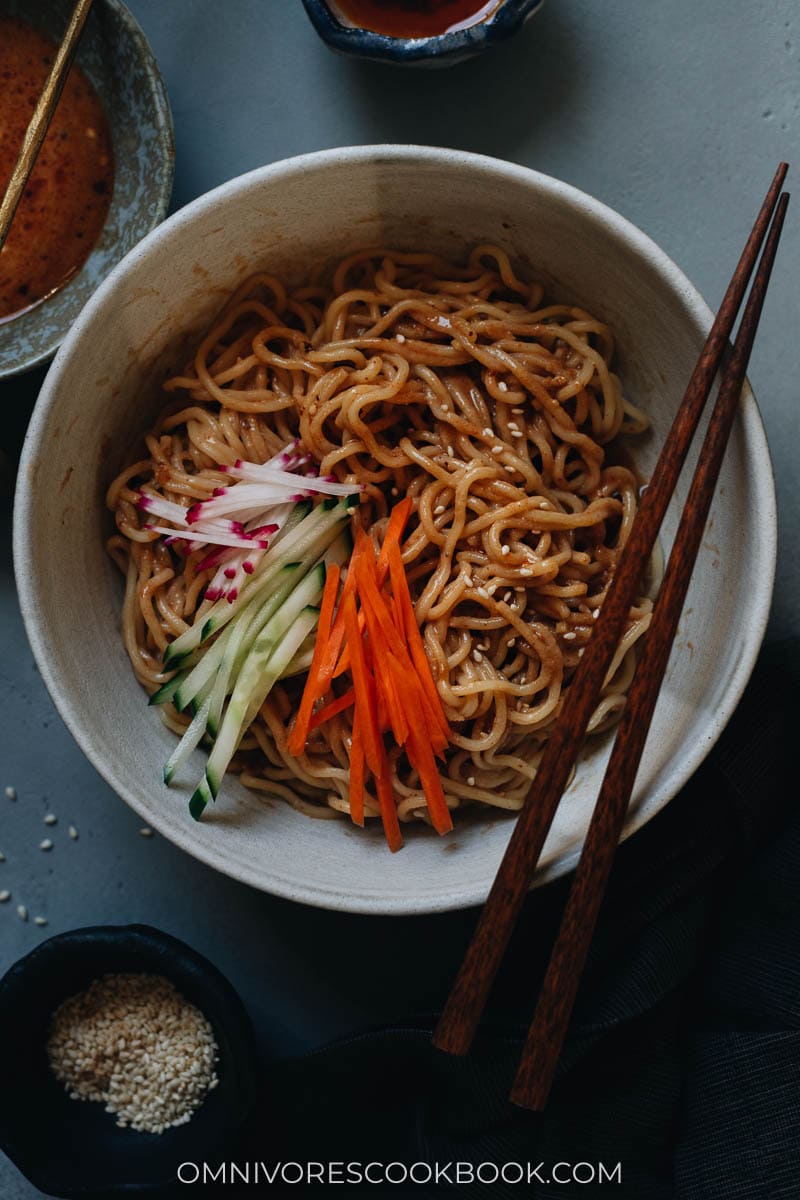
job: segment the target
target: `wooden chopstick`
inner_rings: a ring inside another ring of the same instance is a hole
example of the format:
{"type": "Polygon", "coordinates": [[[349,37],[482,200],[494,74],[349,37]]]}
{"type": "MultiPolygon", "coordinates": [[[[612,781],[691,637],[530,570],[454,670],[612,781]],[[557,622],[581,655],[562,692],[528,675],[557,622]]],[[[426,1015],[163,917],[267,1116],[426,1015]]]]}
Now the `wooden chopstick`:
{"type": "Polygon", "coordinates": [[[537,775],[524,804],[433,1037],[434,1046],[451,1054],[465,1054],[469,1049],[493,981],[503,957],[570,772],[628,618],[629,612],[718,368],[788,168],[783,162],[776,172],[701,353],[643,499],[588,644],[565,696],[562,713],[547,741],[537,775]]]}
{"type": "Polygon", "coordinates": [[[18,158],[0,203],[0,251],[3,246],[64,86],[93,0],[78,0],[55,57],[25,134],[18,158]]]}
{"type": "Polygon", "coordinates": [[[539,1111],[547,1101],[629,803],[632,790],[680,618],[736,411],[784,220],[789,196],[784,193],[780,198],[731,357],[727,365],[663,579],[642,656],[637,667],[551,957],[510,1097],[514,1103],[539,1111]]]}

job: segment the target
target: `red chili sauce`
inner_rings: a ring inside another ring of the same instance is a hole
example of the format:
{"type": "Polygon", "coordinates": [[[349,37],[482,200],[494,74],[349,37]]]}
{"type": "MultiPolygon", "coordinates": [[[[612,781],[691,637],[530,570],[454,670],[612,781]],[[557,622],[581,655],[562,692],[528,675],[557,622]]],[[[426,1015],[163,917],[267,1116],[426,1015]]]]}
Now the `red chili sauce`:
{"type": "Polygon", "coordinates": [[[410,38],[435,36],[469,27],[485,19],[499,6],[501,0],[417,0],[334,0],[331,6],[355,26],[397,38],[410,38]]]}
{"type": "MultiPolygon", "coordinates": [[[[80,268],[95,244],[105,223],[113,188],[114,167],[112,145],[107,122],[96,93],[82,71],[73,65],[0,256],[0,322],[17,315],[56,291],[80,268]]],[[[0,18],[0,193],[1,197],[15,166],[24,135],[56,52],[56,46],[28,24],[13,18],[0,18]]]]}

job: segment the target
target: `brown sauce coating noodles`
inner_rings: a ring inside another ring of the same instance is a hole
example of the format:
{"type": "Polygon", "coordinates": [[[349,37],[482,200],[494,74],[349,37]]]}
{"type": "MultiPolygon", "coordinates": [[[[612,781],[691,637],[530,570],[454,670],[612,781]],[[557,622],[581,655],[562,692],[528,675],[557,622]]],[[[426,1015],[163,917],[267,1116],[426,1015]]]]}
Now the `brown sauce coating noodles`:
{"type": "MultiPolygon", "coordinates": [[[[185,559],[147,529],[134,503],[142,484],[186,506],[226,481],[219,468],[241,458],[262,463],[296,435],[326,473],[365,485],[358,519],[378,543],[395,498],[410,494],[416,503],[402,551],[424,643],[453,732],[441,779],[451,808],[477,803],[512,810],[520,808],[637,510],[638,482],[630,469],[608,462],[604,447],[619,435],[642,432],[647,420],[625,400],[611,365],[614,345],[610,328],[580,308],[546,303],[540,285],[519,279],[505,253],[493,246],[477,246],[460,266],[431,254],[372,249],[350,255],[330,275],[314,270],[304,285],[290,289],[268,274],[254,275],[231,297],[182,374],[165,383],[170,400],[133,461],[112,483],[107,497],[118,528],[108,548],[127,578],[122,621],[124,641],[138,678],[152,692],[163,680],[162,651],[203,609],[203,590],[212,572],[197,573],[202,550],[185,559]]],[[[242,742],[233,765],[244,782],[321,817],[348,811],[348,753],[350,710],[314,730],[304,756],[293,759],[285,746],[304,676],[275,687],[242,742]]],[[[603,729],[618,717],[632,676],[634,645],[650,621],[651,602],[644,594],[634,607],[591,727],[603,729]]],[[[401,820],[426,816],[424,795],[403,754],[393,747],[390,754],[401,820]]],[[[179,731],[187,719],[168,709],[166,722],[179,731]]],[[[377,800],[366,796],[367,815],[378,816],[377,800]]]]}

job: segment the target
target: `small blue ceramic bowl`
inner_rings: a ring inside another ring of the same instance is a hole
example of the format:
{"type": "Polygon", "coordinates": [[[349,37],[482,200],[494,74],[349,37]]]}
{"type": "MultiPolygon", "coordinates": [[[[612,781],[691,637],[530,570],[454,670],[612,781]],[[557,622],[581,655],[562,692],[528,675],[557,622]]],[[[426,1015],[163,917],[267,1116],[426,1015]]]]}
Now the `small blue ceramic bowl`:
{"type": "MultiPolygon", "coordinates": [[[[87,261],[65,286],[14,319],[0,323],[0,379],[18,374],[50,359],[84,305],[114,265],[164,217],[170,199],[174,166],[173,128],[166,90],[154,57],[140,27],[121,0],[96,0],[87,20],[78,49],[76,61],[91,82],[103,106],[111,133],[115,162],[114,192],[105,225],[87,261]]],[[[0,17],[16,17],[31,23],[53,42],[60,42],[75,2],[69,0],[0,0],[0,17]]]]}
{"type": "Polygon", "coordinates": [[[335,0],[302,0],[307,12],[320,37],[335,51],[358,57],[397,64],[430,67],[452,65],[510,37],[541,7],[543,0],[502,0],[479,22],[466,28],[436,36],[413,38],[392,37],[352,25],[339,9],[335,0]]]}

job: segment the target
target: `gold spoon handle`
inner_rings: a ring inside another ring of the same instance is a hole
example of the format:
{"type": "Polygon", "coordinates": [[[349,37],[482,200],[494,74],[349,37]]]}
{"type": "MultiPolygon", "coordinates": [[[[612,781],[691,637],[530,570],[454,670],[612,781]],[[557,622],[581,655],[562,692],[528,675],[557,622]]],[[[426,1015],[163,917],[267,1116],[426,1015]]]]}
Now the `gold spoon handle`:
{"type": "Polygon", "coordinates": [[[81,34],[93,0],[78,0],[26,131],[16,164],[7,185],[0,207],[0,251],[2,248],[57,105],[76,51],[81,34]]]}

